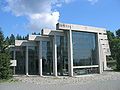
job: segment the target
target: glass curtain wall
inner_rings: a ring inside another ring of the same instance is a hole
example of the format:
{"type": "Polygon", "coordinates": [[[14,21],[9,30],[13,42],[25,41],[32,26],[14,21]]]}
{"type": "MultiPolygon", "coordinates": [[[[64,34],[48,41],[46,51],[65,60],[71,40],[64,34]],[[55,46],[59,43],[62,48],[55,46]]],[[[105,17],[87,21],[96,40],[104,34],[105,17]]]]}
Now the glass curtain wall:
{"type": "Polygon", "coordinates": [[[17,66],[15,68],[15,74],[19,74],[17,75],[22,74],[20,75],[24,74],[25,76],[25,68],[26,54],[26,47],[25,46],[21,46],[19,47],[15,47],[16,51],[16,57],[15,55],[17,62],[17,66]]]}
{"type": "Polygon", "coordinates": [[[38,63],[39,65],[38,58],[38,46],[29,46],[28,49],[28,74],[31,75],[35,75],[39,74],[39,72],[38,67],[39,69],[38,63]]]}
{"type": "Polygon", "coordinates": [[[56,36],[57,44],[57,69],[58,75],[68,75],[68,60],[67,49],[68,51],[67,46],[67,37],[61,36],[56,36]]]}
{"type": "MultiPolygon", "coordinates": [[[[82,32],[72,31],[72,35],[73,49],[73,66],[85,66],[98,65],[97,52],[97,40],[96,36],[97,37],[95,33],[82,32]]],[[[81,74],[89,72],[91,69],[91,73],[94,69],[95,68],[89,68],[88,70],[84,69],[74,69],[74,73],[77,73],[81,74]]],[[[97,71],[96,68],[95,70],[97,71]]]]}
{"type": "Polygon", "coordinates": [[[42,69],[43,75],[52,75],[53,73],[53,60],[52,47],[52,42],[48,41],[42,41],[42,69]]]}

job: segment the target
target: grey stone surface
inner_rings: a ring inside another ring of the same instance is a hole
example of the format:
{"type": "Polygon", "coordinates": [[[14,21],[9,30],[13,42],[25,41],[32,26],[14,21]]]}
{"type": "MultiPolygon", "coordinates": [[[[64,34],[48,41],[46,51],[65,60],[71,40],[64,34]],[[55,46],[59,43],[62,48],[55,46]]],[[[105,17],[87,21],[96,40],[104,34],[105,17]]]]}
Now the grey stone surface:
{"type": "Polygon", "coordinates": [[[74,77],[26,77],[24,76],[20,77],[16,77],[14,78],[20,80],[19,82],[9,83],[1,83],[0,86],[0,90],[120,90],[120,72],[104,72],[103,74],[99,75],[100,74],[86,76],[74,77]]]}

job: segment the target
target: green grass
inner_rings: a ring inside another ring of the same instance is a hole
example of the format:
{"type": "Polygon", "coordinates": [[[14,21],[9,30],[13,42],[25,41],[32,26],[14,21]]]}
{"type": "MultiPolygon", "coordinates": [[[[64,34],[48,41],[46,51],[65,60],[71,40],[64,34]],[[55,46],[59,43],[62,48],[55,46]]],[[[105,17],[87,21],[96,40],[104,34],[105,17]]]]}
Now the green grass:
{"type": "Polygon", "coordinates": [[[10,83],[18,82],[18,80],[13,78],[9,79],[0,79],[0,83],[7,83],[5,82],[10,83]]]}

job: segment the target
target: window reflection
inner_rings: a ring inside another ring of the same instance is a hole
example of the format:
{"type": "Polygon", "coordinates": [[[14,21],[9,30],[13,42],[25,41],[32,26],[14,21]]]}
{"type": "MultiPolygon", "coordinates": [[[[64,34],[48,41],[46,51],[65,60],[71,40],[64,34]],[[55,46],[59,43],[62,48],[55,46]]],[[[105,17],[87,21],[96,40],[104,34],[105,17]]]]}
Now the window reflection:
{"type": "Polygon", "coordinates": [[[74,73],[72,74],[76,75],[80,75],[91,74],[95,74],[99,73],[98,70],[99,72],[98,67],[92,67],[90,68],[77,68],[73,69],[74,73]]]}
{"type": "Polygon", "coordinates": [[[42,65],[43,75],[52,75],[53,73],[53,61],[52,48],[52,43],[51,45],[50,41],[42,41],[42,65]]]}
{"type": "Polygon", "coordinates": [[[58,75],[68,75],[68,63],[67,50],[67,40],[66,35],[64,36],[58,36],[56,37],[57,43],[57,67],[58,75]]]}
{"type": "Polygon", "coordinates": [[[15,68],[15,74],[25,74],[25,67],[26,53],[26,47],[24,46],[19,46],[21,47],[16,47],[16,54],[17,66],[15,68]]]}
{"type": "Polygon", "coordinates": [[[73,47],[73,65],[76,66],[83,66],[92,65],[96,65],[98,64],[97,55],[97,43],[96,34],[94,33],[80,32],[72,31],[72,35],[73,47]]]}
{"type": "Polygon", "coordinates": [[[37,75],[38,73],[38,47],[36,46],[29,46],[28,49],[28,67],[29,75],[37,75]]]}

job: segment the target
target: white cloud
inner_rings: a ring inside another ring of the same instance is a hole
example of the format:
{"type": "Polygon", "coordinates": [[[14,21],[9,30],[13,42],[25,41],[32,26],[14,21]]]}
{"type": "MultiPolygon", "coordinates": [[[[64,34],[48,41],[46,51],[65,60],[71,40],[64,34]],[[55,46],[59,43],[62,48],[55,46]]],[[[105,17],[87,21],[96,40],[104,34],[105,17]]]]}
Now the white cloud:
{"type": "Polygon", "coordinates": [[[74,0],[6,0],[7,4],[7,5],[4,9],[11,12],[15,15],[18,16],[26,16],[29,22],[27,26],[29,27],[29,29],[37,30],[41,30],[40,29],[45,27],[46,28],[55,28],[56,23],[58,22],[59,18],[60,15],[58,11],[53,10],[53,7],[60,7],[63,6],[61,5],[65,3],[69,3],[74,0]]]}
{"type": "Polygon", "coordinates": [[[51,14],[49,13],[33,14],[29,16],[29,20],[30,22],[28,26],[29,28],[34,30],[38,30],[42,28],[55,28],[55,26],[59,19],[59,12],[57,11],[53,12],[51,14]]]}
{"type": "Polygon", "coordinates": [[[97,0],[87,0],[93,5],[99,1],[97,0]]]}

